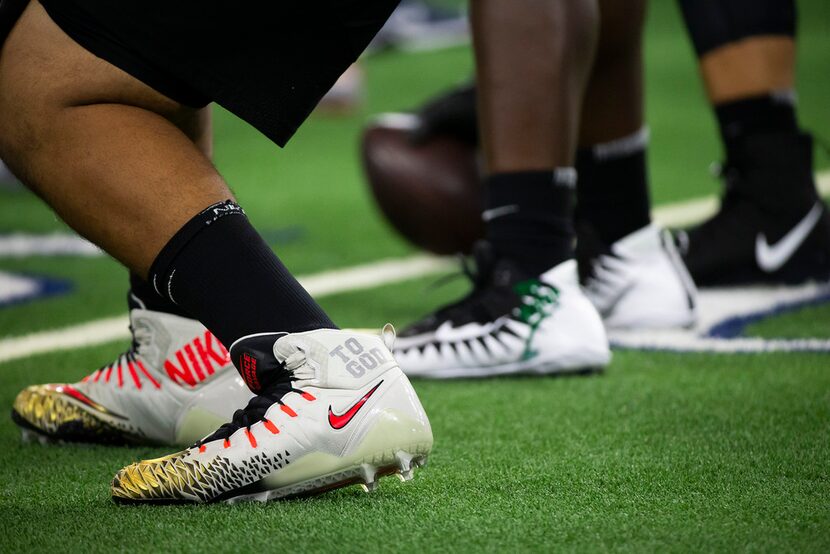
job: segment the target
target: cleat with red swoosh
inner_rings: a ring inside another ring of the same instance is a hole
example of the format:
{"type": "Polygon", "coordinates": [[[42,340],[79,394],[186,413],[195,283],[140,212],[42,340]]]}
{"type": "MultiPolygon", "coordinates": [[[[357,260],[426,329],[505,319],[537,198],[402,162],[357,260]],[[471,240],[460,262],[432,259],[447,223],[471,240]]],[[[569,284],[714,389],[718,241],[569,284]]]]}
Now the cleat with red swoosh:
{"type": "Polygon", "coordinates": [[[230,347],[231,359],[247,383],[257,394],[243,410],[238,410],[231,421],[186,450],[161,458],[137,462],[119,471],[112,483],[112,498],[118,503],[162,503],[262,501],[312,495],[348,485],[359,485],[368,492],[374,490],[383,476],[398,475],[404,482],[412,479],[414,469],[425,465],[433,443],[430,424],[417,395],[390,352],[395,331],[388,325],[379,335],[340,330],[324,329],[292,334],[266,333],[244,337],[230,347]]]}
{"type": "Polygon", "coordinates": [[[198,321],[170,314],[135,308],[131,313],[132,347],[111,363],[93,372],[78,383],[36,385],[28,387],[18,394],[12,409],[12,419],[21,428],[23,440],[45,443],[78,442],[105,444],[143,443],[150,444],[183,445],[191,444],[231,417],[234,409],[250,399],[251,393],[235,371],[224,346],[198,321]]]}
{"type": "Polygon", "coordinates": [[[328,418],[329,423],[333,429],[340,429],[346,426],[354,417],[360,409],[381,385],[382,381],[376,385],[345,412],[340,415],[334,413],[329,405],[328,418]]]}

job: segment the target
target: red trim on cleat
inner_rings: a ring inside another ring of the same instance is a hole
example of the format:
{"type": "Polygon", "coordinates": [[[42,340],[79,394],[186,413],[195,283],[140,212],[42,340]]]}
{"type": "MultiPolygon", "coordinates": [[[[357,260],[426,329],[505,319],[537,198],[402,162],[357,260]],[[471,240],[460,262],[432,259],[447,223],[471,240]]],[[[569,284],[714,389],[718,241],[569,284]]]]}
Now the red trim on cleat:
{"type": "Polygon", "coordinates": [[[249,429],[245,429],[245,432],[252,447],[255,448],[257,447],[257,442],[255,438],[249,429]]]}
{"type": "Polygon", "coordinates": [[[140,380],[135,369],[134,363],[132,361],[128,361],[128,369],[135,385],[137,389],[141,390],[142,385],[140,380]]]}
{"type": "Polygon", "coordinates": [[[156,389],[160,389],[161,385],[147,370],[141,361],[137,359],[137,364],[139,368],[155,387],[156,389]]]}
{"type": "Polygon", "coordinates": [[[273,434],[277,434],[280,432],[278,428],[271,421],[265,418],[264,422],[264,426],[273,434]]]}

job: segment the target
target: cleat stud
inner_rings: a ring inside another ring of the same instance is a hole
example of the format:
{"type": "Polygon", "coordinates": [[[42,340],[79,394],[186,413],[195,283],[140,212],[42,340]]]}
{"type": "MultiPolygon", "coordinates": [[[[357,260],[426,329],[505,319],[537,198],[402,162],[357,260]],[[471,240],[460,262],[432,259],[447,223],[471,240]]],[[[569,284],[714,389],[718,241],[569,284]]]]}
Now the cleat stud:
{"type": "Polygon", "coordinates": [[[361,486],[366,493],[370,493],[377,489],[378,487],[378,481],[373,481],[362,484],[361,485],[361,486]]]}
{"type": "Polygon", "coordinates": [[[370,464],[366,463],[362,464],[360,469],[363,482],[368,485],[373,484],[376,480],[376,475],[377,471],[376,467],[370,464]]]}
{"type": "Polygon", "coordinates": [[[410,469],[410,470],[398,473],[398,476],[402,482],[406,482],[412,480],[414,476],[414,469],[410,469]]]}
{"type": "Polygon", "coordinates": [[[395,455],[398,462],[398,466],[402,472],[406,472],[411,470],[413,462],[413,456],[406,452],[402,451],[398,451],[395,455]]]}

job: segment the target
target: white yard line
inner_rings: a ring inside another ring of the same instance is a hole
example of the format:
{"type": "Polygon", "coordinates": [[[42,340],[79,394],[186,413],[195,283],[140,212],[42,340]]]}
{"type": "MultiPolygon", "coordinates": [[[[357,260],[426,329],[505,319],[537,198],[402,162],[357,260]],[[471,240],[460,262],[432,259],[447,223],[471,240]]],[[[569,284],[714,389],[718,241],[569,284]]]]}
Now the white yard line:
{"type": "MultiPolygon", "coordinates": [[[[319,297],[340,293],[372,288],[437,273],[454,267],[454,259],[425,255],[417,255],[407,258],[382,260],[377,262],[336,270],[323,272],[299,278],[304,287],[313,295],[319,297]]],[[[0,340],[0,363],[37,354],[97,345],[129,337],[128,320],[127,316],[118,316],[53,330],[32,333],[27,335],[0,340]]]]}
{"type": "Polygon", "coordinates": [[[74,256],[99,257],[105,255],[98,247],[78,235],[64,232],[56,232],[47,235],[28,233],[14,233],[0,237],[0,258],[19,258],[33,256],[74,256]]]}
{"type": "Polygon", "coordinates": [[[129,336],[128,326],[129,322],[127,316],[120,316],[96,320],[86,323],[54,330],[33,333],[0,341],[0,362],[12,360],[32,355],[54,351],[72,349],[101,344],[129,336]]]}
{"type": "MultiPolygon", "coordinates": [[[[453,267],[453,259],[424,255],[418,255],[406,258],[381,260],[377,262],[314,274],[298,278],[312,295],[319,297],[345,292],[373,288],[378,286],[400,282],[443,271],[453,267]]],[[[33,333],[27,335],[0,340],[0,363],[36,354],[92,346],[129,337],[127,316],[118,316],[58,329],[33,333]]],[[[714,213],[717,208],[717,197],[712,196],[659,206],[653,212],[654,220],[665,226],[682,226],[698,221],[714,213]]],[[[830,171],[817,175],[818,189],[823,196],[830,196],[830,171]]]]}
{"type": "Polygon", "coordinates": [[[439,257],[422,254],[400,259],[387,259],[372,263],[342,269],[323,272],[298,278],[301,283],[309,292],[313,296],[319,297],[358,290],[374,288],[382,285],[400,282],[452,269],[457,266],[453,257],[439,257]]]}

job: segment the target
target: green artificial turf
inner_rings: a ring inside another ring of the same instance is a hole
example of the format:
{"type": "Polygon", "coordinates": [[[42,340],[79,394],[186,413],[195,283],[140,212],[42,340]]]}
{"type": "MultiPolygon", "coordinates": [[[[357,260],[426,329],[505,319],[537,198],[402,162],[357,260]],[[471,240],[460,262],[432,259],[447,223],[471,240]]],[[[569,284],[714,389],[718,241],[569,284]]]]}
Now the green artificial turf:
{"type": "MultiPolygon", "coordinates": [[[[830,548],[830,357],[821,354],[697,355],[618,351],[605,375],[579,378],[526,378],[414,383],[432,420],[437,444],[429,465],[407,485],[388,478],[372,496],[353,487],[308,500],[232,506],[138,508],[114,506],[108,498],[108,483],[117,468],[134,460],[169,453],[169,449],[23,445],[9,418],[0,419],[0,552],[51,551],[467,551],[764,551],[827,552],[830,548]]],[[[395,235],[375,210],[361,175],[358,154],[359,131],[372,114],[415,106],[430,95],[468,78],[473,64],[468,47],[430,53],[383,53],[366,60],[367,103],[357,114],[331,119],[315,114],[283,151],[223,110],[215,109],[216,163],[259,229],[292,270],[302,275],[416,252],[395,235]]],[[[653,200],[662,203],[714,193],[719,184],[708,176],[708,164],[721,156],[713,119],[706,102],[675,2],[652,2],[646,45],[648,119],[652,134],[650,157],[653,200]]],[[[73,281],[73,293],[0,309],[0,339],[125,313],[126,271],[108,258],[0,258],[0,270],[52,276],[73,281]]],[[[462,279],[434,289],[432,276],[370,290],[327,296],[320,302],[342,326],[371,327],[390,321],[401,327],[466,290],[462,279]]],[[[819,135],[830,136],[830,4],[824,0],[800,1],[799,72],[800,120],[819,135]]],[[[48,354],[0,364],[0,406],[10,406],[17,392],[27,384],[75,380],[114,358],[127,342],[48,354]]],[[[0,189],[0,231],[52,232],[67,229],[30,193],[0,189]]],[[[753,324],[746,334],[769,337],[829,337],[830,309],[821,305],[753,324]]],[[[828,168],[828,156],[818,153],[816,168],[828,168]]]]}
{"type": "Polygon", "coordinates": [[[745,334],[758,337],[791,339],[825,337],[830,336],[830,305],[824,304],[817,306],[809,306],[771,318],[761,320],[748,326],[745,334]]]}
{"type": "MultiPolygon", "coordinates": [[[[369,551],[573,550],[590,551],[776,551],[821,552],[829,549],[830,485],[827,462],[830,452],[830,375],[820,355],[709,356],[620,352],[604,376],[566,378],[522,378],[414,383],[432,420],[436,442],[431,462],[407,485],[389,478],[370,496],[353,487],[308,500],[230,506],[184,507],[122,507],[108,501],[108,481],[119,467],[138,458],[162,455],[170,449],[20,445],[17,430],[7,421],[0,424],[2,480],[0,506],[5,531],[0,537],[0,552],[56,549],[95,551],[130,550],[150,551],[265,550],[362,552],[369,551]]],[[[76,378],[76,367],[91,367],[119,349],[114,346],[44,356],[0,366],[4,381],[0,403],[9,406],[15,390],[32,381],[76,378]]]]}

